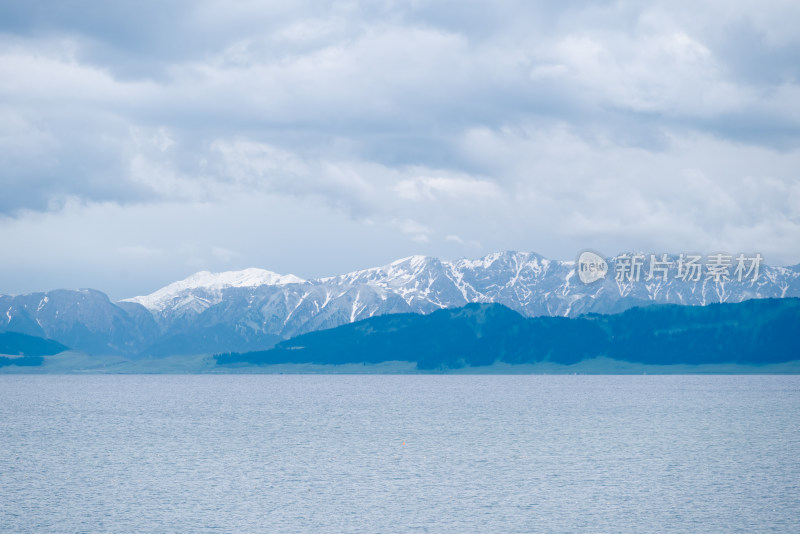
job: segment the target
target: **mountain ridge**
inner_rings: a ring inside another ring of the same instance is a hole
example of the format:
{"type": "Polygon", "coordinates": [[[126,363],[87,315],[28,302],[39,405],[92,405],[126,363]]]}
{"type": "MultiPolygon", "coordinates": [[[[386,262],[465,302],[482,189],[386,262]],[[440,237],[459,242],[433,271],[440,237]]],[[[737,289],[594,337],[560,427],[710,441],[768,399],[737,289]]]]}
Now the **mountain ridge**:
{"type": "MultiPolygon", "coordinates": [[[[61,290],[17,296],[0,296],[0,331],[14,331],[51,338],[83,352],[148,356],[266,349],[283,339],[380,315],[402,313],[427,314],[440,309],[459,307],[471,303],[500,303],[527,317],[546,316],[575,317],[589,313],[616,313],[632,307],[653,304],[705,305],[714,302],[736,302],[756,298],[800,297],[800,266],[784,267],[762,266],[758,280],[699,280],[691,283],[674,278],[677,270],[673,265],[668,279],[616,280],[612,269],[604,280],[585,285],[576,274],[576,261],[550,260],[536,253],[507,251],[489,254],[481,258],[447,261],[425,256],[409,256],[378,267],[309,280],[256,268],[222,273],[201,272],[168,285],[148,295],[111,302],[104,293],[93,290],[61,290]]],[[[614,266],[625,254],[605,258],[609,266],[614,266]]]]}

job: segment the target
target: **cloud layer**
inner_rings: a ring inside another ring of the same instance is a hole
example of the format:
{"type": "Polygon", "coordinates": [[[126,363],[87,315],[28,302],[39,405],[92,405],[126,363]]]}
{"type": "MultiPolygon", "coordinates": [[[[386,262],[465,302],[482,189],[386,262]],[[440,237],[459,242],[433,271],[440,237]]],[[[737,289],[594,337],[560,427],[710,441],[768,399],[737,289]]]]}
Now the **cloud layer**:
{"type": "MultiPolygon", "coordinates": [[[[295,2],[72,2],[4,3],[0,12],[0,244],[31,243],[40,253],[21,253],[0,269],[5,293],[85,282],[80,276],[123,272],[141,258],[149,258],[147,283],[163,283],[194,268],[224,269],[256,265],[311,276],[365,266],[411,252],[448,256],[473,255],[506,248],[535,250],[556,257],[572,257],[577,249],[592,246],[613,253],[624,249],[761,251],[774,263],[800,262],[800,35],[796,30],[800,9],[796,2],[677,2],[295,2]],[[54,263],[58,257],[70,269],[57,273],[32,262],[54,263]],[[320,258],[313,247],[350,259],[320,258]],[[277,223],[264,209],[289,216],[277,223]],[[235,236],[250,232],[249,245],[235,236]],[[212,232],[207,214],[216,216],[212,232]]],[[[120,294],[150,289],[109,276],[104,288],[120,294]]]]}

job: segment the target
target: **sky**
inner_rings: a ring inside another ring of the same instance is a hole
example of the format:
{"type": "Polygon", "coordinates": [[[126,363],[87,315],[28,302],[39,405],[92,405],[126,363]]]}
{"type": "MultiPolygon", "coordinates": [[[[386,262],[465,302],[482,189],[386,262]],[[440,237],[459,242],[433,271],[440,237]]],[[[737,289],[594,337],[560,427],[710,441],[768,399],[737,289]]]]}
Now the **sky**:
{"type": "Polygon", "coordinates": [[[770,265],[794,265],[800,257],[800,1],[682,1],[604,2],[468,1],[154,1],[0,1],[0,294],[14,294],[63,288],[93,287],[116,299],[145,294],[200,270],[220,271],[257,267],[310,279],[380,265],[417,253],[452,260],[506,250],[533,251],[553,259],[573,259],[587,247],[611,255],[624,251],[761,253],[770,265]]]}

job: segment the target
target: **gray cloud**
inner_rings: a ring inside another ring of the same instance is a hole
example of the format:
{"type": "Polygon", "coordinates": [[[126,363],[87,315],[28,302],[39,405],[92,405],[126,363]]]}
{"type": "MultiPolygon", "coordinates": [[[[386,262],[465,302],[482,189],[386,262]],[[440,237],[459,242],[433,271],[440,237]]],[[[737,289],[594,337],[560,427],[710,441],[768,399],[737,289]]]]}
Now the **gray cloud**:
{"type": "MultiPolygon", "coordinates": [[[[777,1],[760,4],[757,12],[746,2],[681,3],[523,2],[321,2],[263,3],[85,1],[4,3],[0,13],[0,236],[21,231],[47,249],[49,232],[36,230],[43,219],[77,229],[113,204],[126,215],[115,215],[135,227],[131,214],[144,212],[166,225],[175,211],[203,226],[193,214],[213,205],[219,227],[229,233],[243,197],[282,203],[312,222],[295,228],[293,241],[312,240],[314,218],[342,232],[368,232],[373,254],[354,248],[355,265],[412,251],[454,256],[504,248],[533,249],[564,258],[590,240],[607,249],[761,247],[780,262],[800,261],[797,175],[800,132],[800,40],[797,36],[798,7],[777,1]]],[[[145,231],[116,228],[122,242],[111,245],[114,236],[95,234],[88,241],[120,265],[170,249],[165,265],[248,267],[270,259],[227,244],[223,235],[206,243],[186,228],[152,244],[145,231]]]]}

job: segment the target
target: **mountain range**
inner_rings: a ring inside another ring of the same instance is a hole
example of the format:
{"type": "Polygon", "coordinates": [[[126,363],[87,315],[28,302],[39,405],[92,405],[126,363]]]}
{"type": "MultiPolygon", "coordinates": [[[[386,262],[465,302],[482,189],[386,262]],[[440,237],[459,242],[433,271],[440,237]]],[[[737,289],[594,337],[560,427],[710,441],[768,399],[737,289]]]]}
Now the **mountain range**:
{"type": "Polygon", "coordinates": [[[289,337],[335,327],[375,316],[402,313],[428,314],[439,309],[460,307],[470,303],[498,303],[527,317],[548,316],[575,317],[589,313],[610,314],[649,304],[705,305],[718,302],[734,302],[762,298],[800,297],[800,265],[785,267],[761,265],[757,277],[715,279],[704,275],[694,282],[679,278],[677,256],[668,256],[673,263],[663,276],[648,279],[646,266],[640,280],[616,280],[614,267],[628,255],[605,258],[610,270],[607,277],[587,285],[576,274],[576,261],[549,260],[535,253],[503,252],[472,260],[444,261],[433,257],[413,256],[382,266],[331,277],[308,280],[256,268],[222,273],[201,272],[146,295],[113,302],[102,292],[90,289],[53,291],[13,296],[0,296],[0,332],[17,332],[51,339],[88,354],[116,354],[136,357],[264,350],[289,337]]]}

